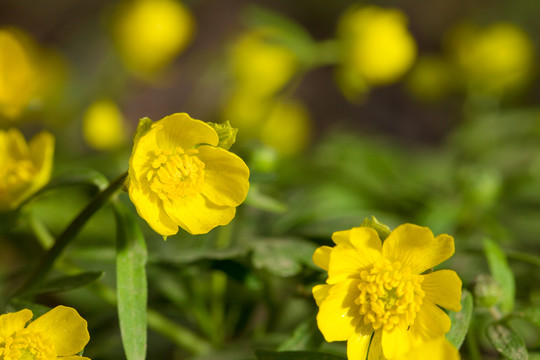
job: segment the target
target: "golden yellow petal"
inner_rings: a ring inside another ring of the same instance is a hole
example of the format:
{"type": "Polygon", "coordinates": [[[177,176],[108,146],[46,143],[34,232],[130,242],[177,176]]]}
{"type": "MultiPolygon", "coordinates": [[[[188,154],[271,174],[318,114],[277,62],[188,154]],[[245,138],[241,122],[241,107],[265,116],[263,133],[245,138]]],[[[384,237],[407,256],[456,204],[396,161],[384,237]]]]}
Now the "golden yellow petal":
{"type": "Polygon", "coordinates": [[[236,210],[235,207],[223,207],[214,204],[200,194],[190,198],[186,198],[178,201],[174,200],[169,204],[163,204],[167,214],[175,223],[191,234],[203,234],[208,232],[217,226],[227,224],[234,218],[236,210]]]}
{"type": "Polygon", "coordinates": [[[352,229],[348,230],[333,232],[332,237],[333,242],[337,245],[341,244],[345,244],[350,245],[350,237],[352,230],[352,229]]]}
{"type": "Polygon", "coordinates": [[[422,343],[405,354],[396,358],[398,360],[431,360],[435,359],[448,360],[460,360],[459,351],[443,336],[422,343]]]}
{"type": "Polygon", "coordinates": [[[434,237],[429,228],[410,224],[404,224],[393,230],[383,244],[383,256],[392,261],[398,261],[410,267],[413,273],[419,274],[437,265],[446,260],[454,254],[454,241],[451,236],[444,234],[434,237]]]}
{"type": "Polygon", "coordinates": [[[461,311],[461,306],[460,302],[461,298],[461,294],[462,282],[457,273],[451,270],[442,270],[423,275],[424,280],[421,284],[422,290],[425,291],[425,299],[430,301],[440,306],[453,311],[461,311]]]}
{"type": "Polygon", "coordinates": [[[407,329],[403,329],[399,326],[395,326],[391,331],[382,330],[382,348],[385,358],[391,359],[397,356],[404,354],[409,351],[412,344],[412,341],[409,333],[407,329]]]}
{"type": "Polygon", "coordinates": [[[5,338],[11,336],[15,332],[24,328],[25,324],[32,318],[33,314],[29,309],[24,309],[17,312],[0,315],[0,339],[5,338]]]}
{"type": "Polygon", "coordinates": [[[367,360],[385,360],[385,358],[383,354],[382,345],[382,330],[379,330],[374,332],[370,346],[367,360]]]}
{"type": "Polygon", "coordinates": [[[137,212],[148,224],[155,232],[164,236],[168,236],[176,234],[178,231],[178,225],[169,217],[164,208],[161,201],[158,196],[151,192],[147,183],[146,188],[142,188],[137,184],[130,180],[129,192],[129,196],[136,208],[137,212]]]}
{"type": "Polygon", "coordinates": [[[200,144],[206,144],[214,146],[218,145],[219,139],[218,135],[212,127],[200,120],[192,119],[187,113],[177,113],[166,117],[154,123],[154,126],[163,126],[157,135],[157,144],[162,149],[166,149],[173,150],[180,146],[184,149],[188,149],[200,144]]]}
{"type": "Polygon", "coordinates": [[[317,320],[318,326],[325,339],[329,342],[336,341],[341,341],[348,340],[355,332],[356,326],[360,320],[357,314],[357,307],[354,302],[358,282],[354,280],[347,280],[333,286],[329,291],[328,295],[320,305],[317,320]]]}
{"type": "Polygon", "coordinates": [[[90,338],[87,328],[87,322],[78,313],[75,309],[63,306],[57,306],[48,312],[29,324],[28,329],[40,330],[54,346],[58,356],[63,356],[74,355],[81,351],[88,342],[90,338]]]}
{"type": "Polygon", "coordinates": [[[351,245],[355,248],[361,253],[363,262],[362,266],[368,266],[380,260],[382,251],[382,243],[377,233],[374,229],[365,227],[357,227],[350,230],[350,241],[351,245]]]}
{"type": "Polygon", "coordinates": [[[373,333],[361,334],[363,333],[355,333],[348,339],[347,344],[347,359],[366,359],[368,352],[370,341],[373,333]]]}
{"type": "Polygon", "coordinates": [[[75,356],[68,356],[57,358],[59,360],[91,360],[90,358],[79,356],[73,355],[75,356]]]}
{"type": "Polygon", "coordinates": [[[242,159],[236,155],[224,149],[218,147],[204,146],[198,147],[199,153],[197,156],[201,159],[205,166],[205,181],[201,192],[212,202],[220,206],[237,206],[245,200],[249,187],[249,169],[242,159]]]}
{"type": "Polygon", "coordinates": [[[330,255],[332,251],[332,248],[328,246],[321,246],[316,249],[314,253],[312,258],[315,265],[327,271],[329,267],[330,255]]]}
{"type": "Polygon", "coordinates": [[[312,292],[317,305],[320,306],[321,303],[326,299],[329,294],[329,292],[333,286],[334,285],[328,285],[324,284],[322,285],[317,285],[313,287],[312,292]]]}
{"type": "Polygon", "coordinates": [[[410,328],[413,337],[420,337],[425,340],[441,336],[450,330],[451,323],[447,314],[431,301],[425,300],[421,306],[414,323],[410,328]]]}
{"type": "Polygon", "coordinates": [[[145,177],[148,170],[155,156],[155,151],[159,149],[157,143],[157,134],[162,127],[158,126],[152,128],[142,136],[135,140],[133,150],[129,162],[130,177],[134,178],[131,173],[135,174],[136,178],[145,177]]]}
{"type": "Polygon", "coordinates": [[[21,160],[30,158],[30,151],[28,147],[27,143],[23,135],[18,129],[14,128],[10,128],[7,132],[6,142],[7,148],[7,155],[15,160],[21,160]]]}

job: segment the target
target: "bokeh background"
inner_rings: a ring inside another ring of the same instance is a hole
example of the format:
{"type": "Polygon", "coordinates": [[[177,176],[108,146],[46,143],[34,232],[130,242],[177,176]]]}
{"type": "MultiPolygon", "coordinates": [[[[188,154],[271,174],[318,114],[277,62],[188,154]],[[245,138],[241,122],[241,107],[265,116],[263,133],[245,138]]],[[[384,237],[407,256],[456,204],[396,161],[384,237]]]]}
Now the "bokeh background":
{"type": "MultiPolygon", "coordinates": [[[[516,310],[540,306],[540,244],[540,90],[538,60],[540,45],[539,1],[334,1],[140,0],[136,1],[2,0],[0,6],[0,128],[18,127],[28,138],[43,128],[56,135],[54,176],[86,168],[112,179],[127,168],[133,134],[140,118],[158,119],[176,112],[186,112],[196,119],[215,122],[228,121],[240,130],[234,150],[246,160],[252,172],[250,195],[231,226],[194,239],[183,233],[164,241],[142,223],[149,248],[150,308],[159,310],[151,327],[147,358],[252,359],[256,348],[319,350],[344,355],[342,344],[325,344],[316,329],[311,287],[325,277],[310,261],[317,245],[329,244],[332,232],[351,228],[373,215],[392,228],[407,221],[430,227],[435,234],[446,232],[456,237],[456,255],[443,266],[456,269],[471,292],[481,275],[490,274],[482,241],[488,237],[504,249],[515,278],[516,310]],[[181,329],[192,331],[198,339],[182,335],[181,329]]],[[[9,283],[48,246],[34,237],[36,225],[57,235],[93,193],[90,189],[76,187],[44,195],[2,240],[0,253],[2,278],[9,283]]],[[[69,303],[83,313],[90,324],[92,339],[85,353],[93,359],[123,358],[115,311],[105,288],[99,286],[38,298],[44,304],[69,303]]],[[[57,271],[62,274],[77,269],[106,271],[99,284],[114,288],[114,221],[106,208],[90,222],[57,271]]],[[[466,358],[497,358],[497,352],[481,330],[491,317],[482,308],[461,353],[466,358]]],[[[532,355],[540,351],[539,329],[518,318],[514,324],[532,355]]]]}

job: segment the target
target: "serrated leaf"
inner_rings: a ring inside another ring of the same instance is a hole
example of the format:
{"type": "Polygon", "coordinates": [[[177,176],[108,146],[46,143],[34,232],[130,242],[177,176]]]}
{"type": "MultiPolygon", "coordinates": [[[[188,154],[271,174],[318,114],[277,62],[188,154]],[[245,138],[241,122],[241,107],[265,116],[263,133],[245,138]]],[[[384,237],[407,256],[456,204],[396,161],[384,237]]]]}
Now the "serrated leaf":
{"type": "Polygon", "coordinates": [[[147,282],[145,265],[147,260],[147,254],[145,241],[132,212],[124,205],[118,202],[114,206],[117,225],[117,262],[116,266],[117,280],[117,299],[118,313],[123,346],[127,360],[144,360],[146,356],[147,338],[147,282]]]}
{"type": "Polygon", "coordinates": [[[513,273],[507,262],[506,256],[502,249],[493,241],[486,239],[484,242],[484,249],[492,277],[501,285],[503,291],[502,292],[500,307],[504,314],[512,311],[514,307],[515,289],[515,282],[513,273]]]}
{"type": "Polygon", "coordinates": [[[83,287],[97,280],[103,276],[105,272],[86,272],[75,275],[60,277],[49,281],[42,286],[38,288],[31,291],[31,294],[47,294],[52,293],[63,292],[83,287]]]}
{"type": "Polygon", "coordinates": [[[472,316],[473,310],[473,298],[471,294],[465,289],[462,290],[461,305],[462,308],[460,312],[450,312],[449,315],[451,322],[451,327],[450,331],[446,334],[446,338],[458,349],[461,347],[467,334],[472,316]]]}
{"type": "Polygon", "coordinates": [[[253,242],[252,245],[253,252],[252,261],[255,268],[260,269],[264,269],[275,275],[283,277],[293,276],[301,272],[303,265],[312,266],[312,257],[317,245],[302,239],[288,239],[282,238],[280,239],[266,239],[253,242]]]}
{"type": "Polygon", "coordinates": [[[263,350],[257,350],[255,353],[258,360],[345,360],[345,358],[329,354],[310,351],[288,351],[282,352],[263,350]]]}
{"type": "Polygon", "coordinates": [[[520,335],[511,328],[509,324],[504,321],[500,321],[487,326],[486,333],[487,337],[498,352],[508,359],[515,360],[528,360],[528,353],[524,341],[520,335]]]}

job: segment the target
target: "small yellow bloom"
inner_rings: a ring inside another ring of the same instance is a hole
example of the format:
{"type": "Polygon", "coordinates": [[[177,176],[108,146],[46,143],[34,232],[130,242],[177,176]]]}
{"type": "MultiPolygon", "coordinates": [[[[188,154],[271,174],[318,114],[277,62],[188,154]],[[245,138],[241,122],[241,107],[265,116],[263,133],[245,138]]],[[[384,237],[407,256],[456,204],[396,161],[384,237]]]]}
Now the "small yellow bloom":
{"type": "Polygon", "coordinates": [[[109,150],[114,149],[125,143],[126,137],[126,131],[124,127],[124,120],[122,114],[115,103],[110,100],[100,100],[91,104],[86,110],[83,120],[83,134],[86,141],[90,146],[98,150],[109,150]]]}
{"type": "Polygon", "coordinates": [[[15,127],[5,131],[0,130],[0,211],[12,210],[16,208],[26,199],[42,187],[49,181],[52,168],[54,149],[54,138],[49,132],[42,132],[36,136],[27,144],[22,134],[15,127]]]}
{"type": "Polygon", "coordinates": [[[0,315],[0,359],[13,360],[33,359],[38,360],[51,360],[55,359],[68,360],[91,360],[88,358],[75,355],[82,351],[90,338],[87,328],[87,323],[72,307],[58,306],[51,310],[25,326],[33,316],[32,311],[25,309],[17,312],[0,315]]]}
{"type": "Polygon", "coordinates": [[[430,273],[423,273],[454,255],[454,242],[451,236],[444,234],[435,237],[428,228],[410,224],[405,224],[396,228],[383,243],[374,229],[366,227],[359,227],[344,231],[335,232],[332,237],[336,247],[321,246],[315,252],[313,258],[316,265],[328,271],[328,278],[325,285],[318,285],[313,288],[313,294],[319,307],[317,319],[319,328],[327,341],[347,341],[348,359],[365,359],[369,349],[369,359],[392,359],[402,356],[427,340],[443,336],[450,328],[450,319],[440,307],[455,311],[460,311],[461,281],[454,271],[442,270],[430,273]]]}
{"type": "Polygon", "coordinates": [[[129,195],[139,214],[158,233],[164,236],[172,235],[178,232],[178,226],[192,234],[206,233],[216,226],[228,224],[235,216],[236,207],[244,201],[249,187],[249,169],[241,158],[218,146],[219,138],[217,132],[210,126],[202,121],[193,119],[187,113],[176,113],[149,125],[147,130],[140,130],[135,137],[133,151],[130,159],[129,174],[129,195]]]}
{"type": "Polygon", "coordinates": [[[184,50],[191,40],[194,27],[194,20],[188,9],[178,1],[168,0],[137,0],[124,2],[118,10],[117,17],[113,27],[113,34],[120,54],[124,62],[129,69],[142,76],[151,76],[167,65],[179,54],[184,50]]]}
{"type": "Polygon", "coordinates": [[[349,10],[339,21],[338,34],[342,47],[343,70],[338,73],[347,77],[342,80],[344,85],[352,83],[352,79],[346,79],[353,75],[358,78],[357,82],[360,88],[375,85],[384,85],[397,81],[412,65],[416,56],[416,43],[407,28],[407,18],[400,10],[391,8],[386,9],[376,6],[366,6],[349,10]]]}

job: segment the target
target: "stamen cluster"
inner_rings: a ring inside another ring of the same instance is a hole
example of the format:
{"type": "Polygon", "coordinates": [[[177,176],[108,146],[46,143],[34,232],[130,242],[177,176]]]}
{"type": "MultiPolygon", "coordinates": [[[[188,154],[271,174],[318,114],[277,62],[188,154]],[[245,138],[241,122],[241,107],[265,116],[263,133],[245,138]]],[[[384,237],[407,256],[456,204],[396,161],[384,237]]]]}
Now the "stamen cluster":
{"type": "Polygon", "coordinates": [[[57,358],[54,348],[49,339],[40,332],[24,328],[16,332],[11,336],[4,338],[0,338],[0,360],[53,360],[57,358]]]}

